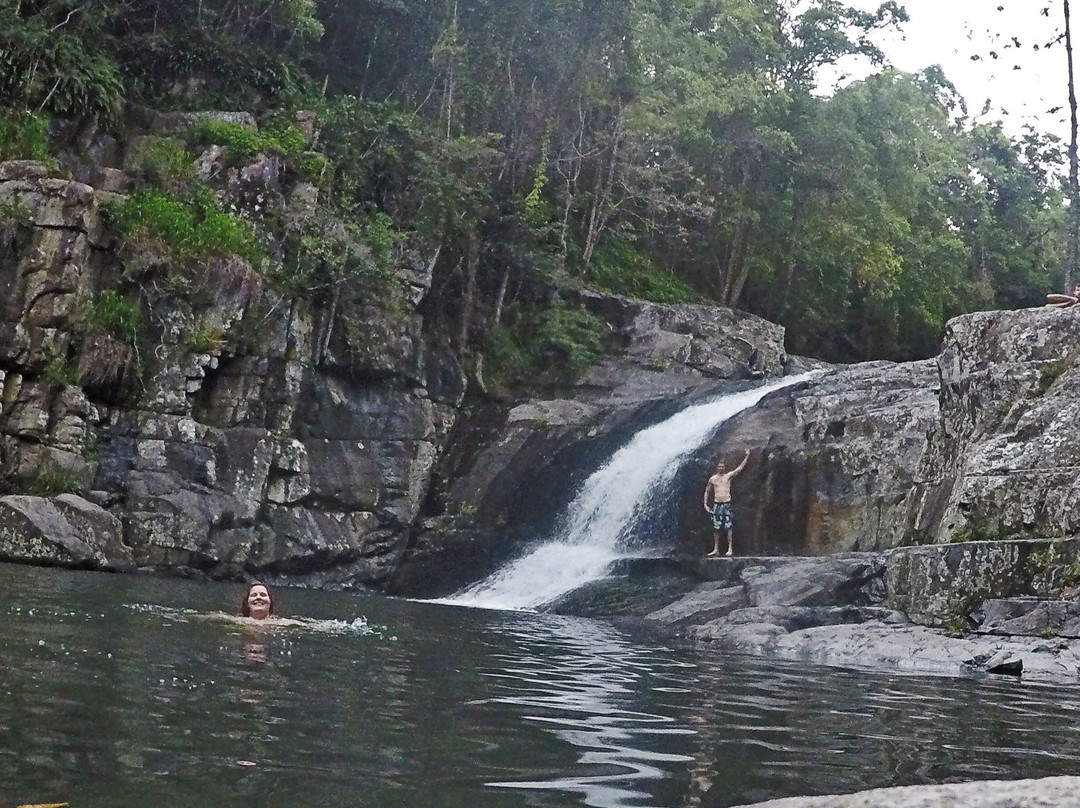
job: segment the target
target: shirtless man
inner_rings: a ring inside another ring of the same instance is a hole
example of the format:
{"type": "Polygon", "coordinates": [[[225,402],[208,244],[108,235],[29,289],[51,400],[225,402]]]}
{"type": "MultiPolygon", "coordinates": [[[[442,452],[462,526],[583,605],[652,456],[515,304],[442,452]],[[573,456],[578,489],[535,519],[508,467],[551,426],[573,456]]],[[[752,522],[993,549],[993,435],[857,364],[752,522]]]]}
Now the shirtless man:
{"type": "Polygon", "coordinates": [[[1064,294],[1048,294],[1046,306],[1056,308],[1068,308],[1077,305],[1080,301],[1080,283],[1074,286],[1072,295],[1064,294]]]}
{"type": "Polygon", "coordinates": [[[707,556],[718,556],[720,552],[720,534],[722,530],[727,533],[728,543],[726,556],[733,556],[731,489],[731,480],[745,468],[751,451],[746,450],[744,457],[739,465],[729,472],[724,462],[718,463],[705,488],[704,495],[704,509],[712,515],[714,534],[714,548],[707,556]],[[712,504],[710,507],[710,492],[712,496],[712,504]]]}

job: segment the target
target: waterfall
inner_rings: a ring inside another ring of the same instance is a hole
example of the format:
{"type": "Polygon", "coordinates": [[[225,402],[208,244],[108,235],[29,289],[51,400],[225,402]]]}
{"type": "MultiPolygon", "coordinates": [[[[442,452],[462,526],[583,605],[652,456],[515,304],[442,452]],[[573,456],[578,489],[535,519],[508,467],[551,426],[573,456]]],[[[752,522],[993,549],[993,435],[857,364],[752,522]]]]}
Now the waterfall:
{"type": "Polygon", "coordinates": [[[703,444],[723,422],[758,403],[767,393],[807,380],[813,373],[806,373],[688,407],[664,421],[639,432],[586,481],[567,510],[556,536],[479,582],[444,601],[478,608],[527,609],[542,605],[589,582],[605,577],[613,562],[622,558],[643,556],[641,542],[635,542],[635,531],[653,496],[662,495],[676,475],[682,460],[703,444]]]}

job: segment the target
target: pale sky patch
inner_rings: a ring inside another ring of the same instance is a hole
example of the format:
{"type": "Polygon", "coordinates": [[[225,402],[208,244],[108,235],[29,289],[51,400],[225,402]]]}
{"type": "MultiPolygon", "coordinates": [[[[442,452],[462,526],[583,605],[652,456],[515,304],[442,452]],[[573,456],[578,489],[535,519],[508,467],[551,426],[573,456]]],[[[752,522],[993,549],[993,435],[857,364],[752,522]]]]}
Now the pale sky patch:
{"type": "MultiPolygon", "coordinates": [[[[1002,120],[1010,133],[1017,136],[1027,123],[1040,131],[1053,133],[1065,140],[1069,134],[1066,54],[1063,41],[1045,47],[1059,38],[1063,29],[1061,0],[901,0],[911,19],[900,33],[880,34],[875,40],[893,65],[911,73],[938,63],[966,101],[970,117],[980,122],[1002,120]],[[1050,17],[1041,16],[1040,9],[1050,6],[1050,17]],[[985,115],[982,110],[989,99],[989,109],[985,115]]],[[[847,81],[867,75],[868,66],[848,59],[825,81],[847,81]]],[[[851,6],[867,10],[877,9],[880,0],[847,0],[851,6]]],[[[1074,29],[1080,22],[1080,3],[1074,11],[1074,29]]]]}

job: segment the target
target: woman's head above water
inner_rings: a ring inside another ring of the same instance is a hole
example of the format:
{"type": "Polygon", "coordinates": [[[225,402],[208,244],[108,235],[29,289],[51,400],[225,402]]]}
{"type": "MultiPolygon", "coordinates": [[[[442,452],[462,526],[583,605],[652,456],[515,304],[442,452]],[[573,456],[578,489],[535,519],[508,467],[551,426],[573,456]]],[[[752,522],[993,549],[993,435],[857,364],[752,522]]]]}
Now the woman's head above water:
{"type": "Polygon", "coordinates": [[[240,612],[242,616],[262,620],[274,615],[274,606],[272,597],[267,586],[261,582],[255,581],[250,583],[241,602],[240,612]]]}

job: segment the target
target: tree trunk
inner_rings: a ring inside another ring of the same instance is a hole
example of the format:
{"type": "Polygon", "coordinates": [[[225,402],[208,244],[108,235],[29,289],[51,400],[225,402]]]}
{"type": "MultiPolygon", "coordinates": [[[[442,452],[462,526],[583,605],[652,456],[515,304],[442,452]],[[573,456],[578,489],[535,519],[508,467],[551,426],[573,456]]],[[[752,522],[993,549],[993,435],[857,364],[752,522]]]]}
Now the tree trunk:
{"type": "Polygon", "coordinates": [[[745,226],[744,241],[742,252],[742,256],[738,268],[737,276],[733,284],[730,296],[727,305],[733,308],[737,306],[741,297],[742,292],[749,275],[751,265],[746,260],[746,256],[750,252],[752,240],[750,236],[750,228],[745,226]]]}
{"type": "Polygon", "coordinates": [[[615,206],[610,200],[609,196],[614,186],[625,121],[624,114],[620,111],[615,123],[610,149],[610,158],[605,170],[598,174],[589,217],[581,263],[581,274],[584,275],[590,265],[593,254],[613,214],[615,206]]]}
{"type": "Polygon", "coordinates": [[[493,330],[499,327],[501,323],[501,318],[510,275],[510,269],[508,265],[504,270],[495,300],[494,311],[492,319],[491,329],[493,330]]]}
{"type": "Polygon", "coordinates": [[[556,160],[556,170],[564,177],[566,197],[560,232],[560,262],[562,270],[566,270],[568,264],[570,221],[584,157],[583,153],[586,124],[586,117],[579,97],[578,105],[579,126],[574,135],[572,146],[574,152],[569,158],[556,160]],[[567,163],[567,170],[563,171],[563,162],[567,163]]]}
{"type": "Polygon", "coordinates": [[[1077,281],[1078,241],[1080,234],[1080,167],[1078,167],[1078,125],[1071,28],[1070,5],[1069,0],[1064,0],[1065,32],[1065,40],[1068,65],[1068,79],[1071,120],[1071,137],[1069,150],[1070,166],[1069,192],[1070,200],[1063,288],[1064,293],[1070,293],[1077,281]]]}
{"type": "Polygon", "coordinates": [[[459,337],[460,355],[464,357],[468,348],[476,297],[476,282],[478,259],[475,245],[470,241],[464,261],[464,267],[466,275],[462,310],[461,325],[459,337]]]}
{"type": "Polygon", "coordinates": [[[740,274],[744,255],[744,247],[748,230],[748,226],[744,218],[740,218],[732,238],[724,268],[720,296],[720,302],[724,305],[731,305],[738,274],[740,274]]]}

